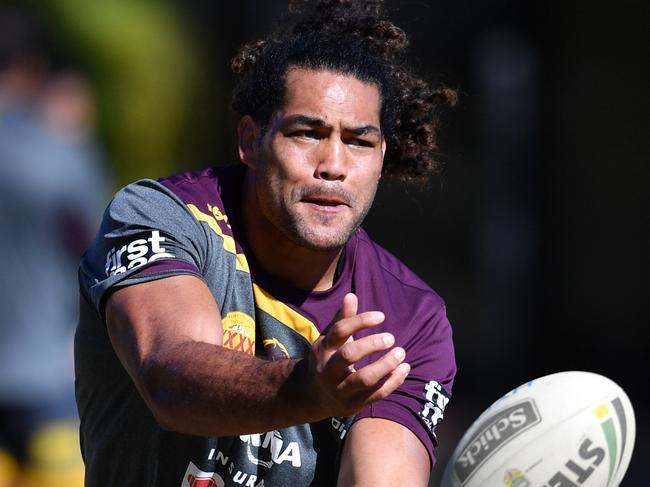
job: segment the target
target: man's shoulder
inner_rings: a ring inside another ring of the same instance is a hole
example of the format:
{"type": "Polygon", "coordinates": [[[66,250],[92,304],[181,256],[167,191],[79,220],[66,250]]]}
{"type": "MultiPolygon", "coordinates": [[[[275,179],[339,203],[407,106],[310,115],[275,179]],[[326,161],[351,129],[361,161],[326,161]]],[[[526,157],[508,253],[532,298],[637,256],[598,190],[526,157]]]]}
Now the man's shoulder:
{"type": "Polygon", "coordinates": [[[182,172],[166,177],[158,179],[158,182],[176,195],[185,202],[207,202],[214,203],[214,196],[221,193],[223,188],[229,185],[239,184],[243,175],[243,167],[240,165],[228,165],[230,166],[213,167],[209,167],[199,170],[182,172]]]}
{"type": "Polygon", "coordinates": [[[356,232],[357,246],[357,257],[369,264],[373,263],[372,267],[390,291],[400,293],[404,292],[416,300],[426,298],[430,304],[434,304],[437,307],[444,307],[444,301],[435,291],[404,263],[389,251],[372,239],[362,228],[356,232]]]}
{"type": "Polygon", "coordinates": [[[221,173],[229,168],[212,166],[196,170],[179,172],[168,176],[159,178],[158,181],[162,184],[168,187],[175,187],[200,184],[218,180],[221,173]]]}

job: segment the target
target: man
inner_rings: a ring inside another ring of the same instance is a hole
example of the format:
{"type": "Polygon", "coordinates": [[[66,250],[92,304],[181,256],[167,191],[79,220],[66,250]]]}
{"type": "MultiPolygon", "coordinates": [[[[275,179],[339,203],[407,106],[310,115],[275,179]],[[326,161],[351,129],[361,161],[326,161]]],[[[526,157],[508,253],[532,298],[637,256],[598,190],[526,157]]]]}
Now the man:
{"type": "Polygon", "coordinates": [[[398,55],[406,44],[403,32],[387,21],[378,2],[325,2],[293,8],[294,16],[264,41],[244,46],[232,65],[242,75],[232,106],[242,115],[238,128],[240,165],[183,174],[157,181],[141,180],[118,193],[106,213],[98,239],[83,260],[80,273],[82,288],[81,318],[76,337],[77,397],[82,421],[81,433],[88,485],[224,486],[381,485],[426,486],[434,459],[435,425],[441,420],[455,372],[451,332],[442,300],[396,259],[371,241],[359,226],[370,207],[382,173],[416,179],[430,169],[435,103],[442,97],[403,69],[398,55]]]}

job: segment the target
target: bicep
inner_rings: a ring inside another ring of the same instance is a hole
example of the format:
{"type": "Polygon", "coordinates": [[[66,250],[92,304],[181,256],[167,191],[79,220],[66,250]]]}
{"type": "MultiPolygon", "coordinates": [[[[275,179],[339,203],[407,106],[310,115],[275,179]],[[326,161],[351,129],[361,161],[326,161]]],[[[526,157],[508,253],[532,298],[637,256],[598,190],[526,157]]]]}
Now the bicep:
{"type": "Polygon", "coordinates": [[[110,294],[106,303],[106,324],[113,347],[120,360],[131,376],[139,390],[143,393],[142,375],[144,366],[148,361],[162,359],[164,354],[180,344],[193,341],[221,345],[222,339],[221,319],[218,307],[211,293],[203,281],[194,276],[180,275],[119,288],[110,294]]]}
{"type": "Polygon", "coordinates": [[[338,486],[371,486],[375,487],[399,485],[420,486],[424,487],[428,484],[430,472],[430,462],[426,448],[413,432],[397,422],[380,418],[363,418],[352,425],[347,435],[342,455],[338,481],[338,486]]]}

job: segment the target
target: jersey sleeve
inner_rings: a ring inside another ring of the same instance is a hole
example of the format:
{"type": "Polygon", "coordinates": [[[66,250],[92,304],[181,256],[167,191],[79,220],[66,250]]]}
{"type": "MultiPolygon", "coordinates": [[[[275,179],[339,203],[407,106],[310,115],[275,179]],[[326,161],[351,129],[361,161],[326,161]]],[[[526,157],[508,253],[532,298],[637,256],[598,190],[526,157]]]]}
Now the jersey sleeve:
{"type": "Polygon", "coordinates": [[[102,317],[104,300],[110,290],[129,285],[181,274],[189,274],[201,277],[207,253],[207,239],[203,229],[192,216],[184,203],[170,190],[156,181],[146,179],[131,184],[117,193],[105,211],[102,223],[95,241],[82,258],[79,273],[81,292],[102,317]]]}
{"type": "Polygon", "coordinates": [[[420,440],[428,451],[432,468],[435,463],[435,449],[437,445],[436,426],[442,421],[445,409],[451,397],[451,390],[456,371],[455,357],[452,340],[452,333],[444,305],[440,304],[440,299],[436,296],[431,299],[421,299],[413,311],[412,319],[402,332],[396,333],[396,345],[403,347],[406,352],[405,361],[410,364],[411,370],[404,383],[385,399],[369,405],[355,416],[355,421],[367,417],[372,417],[388,419],[399,423],[410,429],[420,440]]]}

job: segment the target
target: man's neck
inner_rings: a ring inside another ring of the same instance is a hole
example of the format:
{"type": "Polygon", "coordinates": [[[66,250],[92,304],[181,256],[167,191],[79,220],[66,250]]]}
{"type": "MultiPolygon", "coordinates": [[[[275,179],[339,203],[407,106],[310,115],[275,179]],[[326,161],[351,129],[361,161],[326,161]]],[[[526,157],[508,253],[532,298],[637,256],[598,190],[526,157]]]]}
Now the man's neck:
{"type": "Polygon", "coordinates": [[[288,238],[261,214],[256,198],[251,178],[247,176],[244,180],[244,189],[242,197],[244,227],[248,243],[256,259],[268,273],[302,290],[315,291],[324,291],[332,287],[334,282],[338,263],[342,253],[342,249],[327,251],[312,250],[297,244],[288,238]]]}

